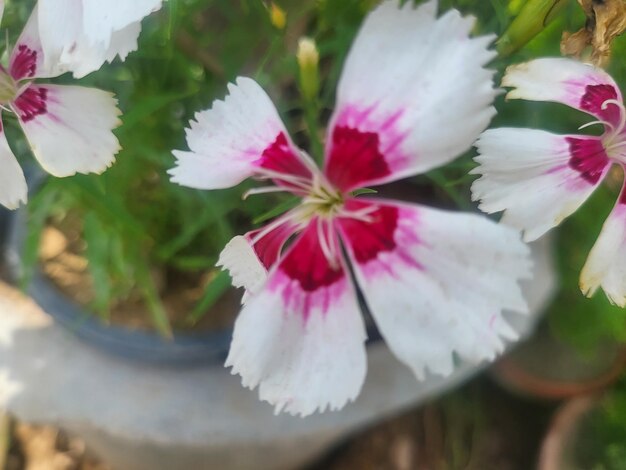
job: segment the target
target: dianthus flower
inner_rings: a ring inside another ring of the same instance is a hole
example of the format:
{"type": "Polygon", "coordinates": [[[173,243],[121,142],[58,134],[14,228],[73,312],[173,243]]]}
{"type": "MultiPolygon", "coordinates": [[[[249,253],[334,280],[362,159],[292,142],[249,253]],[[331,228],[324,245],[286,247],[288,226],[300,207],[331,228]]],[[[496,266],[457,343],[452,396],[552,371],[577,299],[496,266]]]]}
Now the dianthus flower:
{"type": "MultiPolygon", "coordinates": [[[[536,129],[503,128],[487,130],[480,138],[477,145],[480,155],[475,159],[481,164],[473,171],[482,175],[472,186],[473,197],[481,201],[480,208],[489,213],[504,211],[503,222],[524,231],[526,241],[535,240],[576,211],[602,182],[613,165],[624,167],[626,163],[626,113],[620,90],[612,78],[603,70],[571,59],[555,58],[543,58],[510,67],[503,80],[503,85],[514,89],[508,93],[507,98],[557,102],[591,115],[596,119],[581,127],[599,124],[603,126],[603,134],[598,136],[576,134],[560,135],[536,129]]],[[[580,279],[581,290],[587,295],[592,295],[601,287],[612,302],[620,306],[626,306],[626,193],[623,189],[584,265],[580,279]]]]}
{"type": "MultiPolygon", "coordinates": [[[[69,176],[78,173],[102,172],[112,164],[120,145],[112,130],[120,124],[117,102],[111,93],[92,88],[35,83],[34,79],[55,77],[59,72],[45,66],[37,25],[37,11],[36,7],[10,55],[8,66],[0,65],[0,109],[2,113],[14,114],[23,130],[35,157],[46,171],[55,176],[69,176]]],[[[0,120],[0,204],[13,209],[27,199],[27,187],[23,173],[8,144],[3,126],[0,120]]]]}
{"type": "Polygon", "coordinates": [[[337,410],[358,395],[366,374],[366,331],[357,296],[357,285],[391,351],[421,379],[428,372],[449,375],[454,367],[454,354],[467,361],[492,360],[515,334],[502,315],[503,309],[521,312],[527,309],[517,281],[529,273],[528,251],[517,232],[478,215],[444,211],[410,203],[354,195],[359,188],[384,184],[441,166],[466,151],[494,115],[492,72],[482,67],[495,55],[487,49],[493,37],[469,38],[474,22],[453,10],[437,19],[437,1],[431,1],[416,8],[409,1],[401,8],[396,1],[385,1],[367,17],[347,58],[337,92],[336,109],[330,121],[324,167],[320,170],[308,155],[294,145],[268,96],[254,80],[239,77],[224,101],[216,101],[211,109],[197,114],[186,136],[191,152],[176,151],[177,165],[171,172],[173,182],[196,188],[211,189],[231,187],[248,177],[270,180],[275,184],[252,192],[288,191],[302,198],[300,205],[263,227],[233,239],[221,254],[219,263],[230,271],[235,285],[246,288],[246,301],[236,322],[227,363],[249,388],[259,387],[260,398],[289,413],[305,415],[328,408],[337,410]]]}

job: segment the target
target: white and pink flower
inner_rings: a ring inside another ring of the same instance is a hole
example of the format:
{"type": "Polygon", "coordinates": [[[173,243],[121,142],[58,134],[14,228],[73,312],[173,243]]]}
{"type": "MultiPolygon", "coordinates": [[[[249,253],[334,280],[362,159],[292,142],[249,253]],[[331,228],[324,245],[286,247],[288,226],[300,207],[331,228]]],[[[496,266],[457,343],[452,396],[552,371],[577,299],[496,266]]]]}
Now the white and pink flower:
{"type": "MultiPolygon", "coordinates": [[[[480,137],[477,145],[480,155],[475,159],[481,164],[473,172],[483,175],[472,185],[473,198],[481,201],[480,208],[489,213],[504,211],[503,222],[524,231],[526,241],[535,240],[577,210],[601,183],[613,165],[626,165],[626,112],[620,90],[612,78],[604,70],[569,59],[557,58],[544,58],[510,67],[503,80],[503,85],[514,89],[508,93],[507,98],[562,103],[592,116],[596,119],[585,126],[602,124],[604,132],[599,136],[577,134],[559,135],[540,130],[510,128],[490,129],[480,137]]],[[[623,188],[621,194],[585,264],[581,274],[580,287],[585,294],[592,295],[601,287],[612,302],[620,306],[626,306],[626,192],[623,188]]]]}
{"type": "MultiPolygon", "coordinates": [[[[51,174],[59,177],[72,175],[76,173],[100,173],[112,164],[120,144],[111,130],[120,124],[117,102],[111,93],[91,88],[34,83],[35,79],[52,77],[56,75],[54,71],[46,68],[43,63],[43,55],[37,27],[37,10],[35,9],[10,55],[8,67],[0,66],[0,113],[14,114],[23,130],[35,156],[43,168],[51,174]]],[[[3,126],[0,120],[0,204],[12,209],[27,199],[27,188],[24,175],[8,144],[3,126]]]]}
{"type": "Polygon", "coordinates": [[[234,285],[246,287],[246,300],[235,326],[230,352],[226,362],[248,388],[259,386],[260,398],[289,413],[305,415],[328,408],[339,409],[358,395],[366,374],[365,329],[357,297],[357,285],[388,346],[421,380],[428,372],[447,376],[454,368],[454,354],[468,361],[493,360],[504,347],[504,340],[517,337],[503,316],[503,309],[524,313],[526,305],[516,281],[529,275],[528,251],[516,231],[477,215],[449,212],[407,203],[354,195],[355,190],[398,180],[448,163],[468,148],[494,115],[492,72],[483,68],[495,55],[487,49],[493,37],[469,38],[474,22],[453,10],[438,18],[436,0],[418,7],[387,0],[367,17],[347,59],[338,88],[336,110],[330,122],[324,169],[320,171],[309,156],[294,145],[268,96],[254,80],[240,77],[229,89],[229,95],[207,111],[198,113],[186,136],[190,151],[176,151],[177,166],[170,171],[174,182],[203,190],[231,187],[248,177],[270,180],[275,184],[252,192],[287,191],[302,197],[301,204],[264,227],[233,239],[221,254],[219,264],[231,271],[234,285]]]}
{"type": "Polygon", "coordinates": [[[123,61],[129,53],[136,50],[138,37],[141,31],[141,20],[161,7],[163,0],[39,0],[38,4],[39,12],[38,27],[44,54],[45,67],[56,69],[59,73],[71,71],[77,79],[99,69],[105,61],[110,62],[118,55],[123,61]]]}

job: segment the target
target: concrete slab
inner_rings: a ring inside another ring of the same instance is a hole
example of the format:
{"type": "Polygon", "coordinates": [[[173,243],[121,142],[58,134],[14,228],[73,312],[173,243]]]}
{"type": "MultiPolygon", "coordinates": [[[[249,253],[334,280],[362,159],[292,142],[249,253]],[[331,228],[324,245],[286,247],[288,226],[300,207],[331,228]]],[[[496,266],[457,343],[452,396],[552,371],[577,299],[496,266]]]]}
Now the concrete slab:
{"type": "MultiPolygon", "coordinates": [[[[433,378],[417,383],[408,369],[394,358],[384,344],[379,343],[369,348],[368,376],[360,397],[340,412],[317,415],[305,419],[287,416],[274,416],[269,405],[259,402],[256,393],[243,388],[239,380],[220,365],[187,368],[157,366],[124,360],[104,354],[73,337],[70,331],[56,324],[33,302],[11,287],[0,283],[0,405],[23,421],[56,425],[84,438],[90,448],[117,469],[128,470],[192,469],[284,469],[296,467],[310,461],[347,433],[452,388],[485,367],[462,363],[452,376],[445,379],[433,378]]],[[[517,329],[524,335],[529,333],[553,292],[555,283],[547,241],[536,248],[537,278],[526,288],[533,315],[511,317],[517,329]]]]}

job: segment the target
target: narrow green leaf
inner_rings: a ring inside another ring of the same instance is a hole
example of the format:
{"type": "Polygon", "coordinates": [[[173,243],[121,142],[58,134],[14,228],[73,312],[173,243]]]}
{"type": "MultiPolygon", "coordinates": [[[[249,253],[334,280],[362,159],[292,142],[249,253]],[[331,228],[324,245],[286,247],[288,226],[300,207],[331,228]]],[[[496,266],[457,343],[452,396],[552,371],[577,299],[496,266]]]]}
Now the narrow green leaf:
{"type": "Polygon", "coordinates": [[[176,256],[168,260],[168,264],[180,270],[185,271],[193,271],[204,270],[209,269],[214,267],[216,262],[216,257],[194,256],[176,256]]]}
{"type": "Polygon", "coordinates": [[[207,286],[202,297],[191,311],[186,320],[190,324],[194,324],[202,318],[221,296],[231,285],[230,276],[224,271],[220,271],[215,277],[207,286]]]}
{"type": "Polygon", "coordinates": [[[85,215],[83,223],[83,233],[84,239],[87,245],[85,253],[88,261],[88,269],[93,281],[93,285],[95,298],[93,304],[93,306],[100,316],[107,320],[110,318],[111,281],[107,273],[110,249],[109,244],[109,237],[102,235],[107,232],[94,213],[89,213],[85,215]]]}
{"type": "Polygon", "coordinates": [[[166,338],[171,338],[173,334],[170,322],[166,311],[162,303],[153,280],[145,265],[139,265],[136,267],[137,279],[137,284],[142,293],[150,312],[153,325],[160,334],[166,338]]]}
{"type": "Polygon", "coordinates": [[[356,197],[357,196],[365,194],[376,194],[379,192],[375,190],[370,188],[362,188],[354,191],[353,191],[352,195],[356,197]]]}
{"type": "Polygon", "coordinates": [[[219,222],[224,218],[222,212],[207,204],[201,214],[195,218],[193,222],[182,226],[178,236],[160,247],[156,253],[158,259],[165,261],[169,259],[192,242],[195,237],[206,228],[209,223],[215,220],[219,222]]]}
{"type": "Polygon", "coordinates": [[[454,202],[459,208],[466,210],[471,207],[468,201],[457,191],[455,186],[449,184],[450,182],[446,178],[441,171],[435,170],[426,174],[425,176],[430,179],[448,195],[454,202]]]}
{"type": "Polygon", "coordinates": [[[116,223],[118,227],[124,228],[131,232],[138,238],[144,238],[148,235],[146,235],[143,228],[128,211],[125,205],[111,195],[104,195],[98,191],[97,184],[93,184],[93,178],[89,176],[79,175],[62,181],[66,190],[73,191],[78,200],[82,202],[83,206],[87,207],[107,217],[111,222],[116,223]]]}
{"type": "Polygon", "coordinates": [[[274,218],[284,213],[297,206],[300,202],[300,198],[296,197],[292,197],[276,206],[271,210],[261,215],[253,220],[253,224],[257,225],[274,218]]]}
{"type": "Polygon", "coordinates": [[[197,91],[194,87],[181,92],[153,96],[138,102],[133,105],[132,109],[125,113],[123,117],[123,124],[117,132],[120,136],[128,134],[136,126],[140,123],[147,117],[155,113],[164,107],[174,102],[195,94],[197,91]]]}
{"type": "Polygon", "coordinates": [[[52,209],[55,199],[56,194],[53,188],[46,185],[42,187],[35,197],[31,201],[28,207],[27,232],[22,248],[22,276],[19,281],[21,289],[26,289],[30,283],[38,265],[39,259],[39,249],[41,241],[41,236],[52,209]]]}

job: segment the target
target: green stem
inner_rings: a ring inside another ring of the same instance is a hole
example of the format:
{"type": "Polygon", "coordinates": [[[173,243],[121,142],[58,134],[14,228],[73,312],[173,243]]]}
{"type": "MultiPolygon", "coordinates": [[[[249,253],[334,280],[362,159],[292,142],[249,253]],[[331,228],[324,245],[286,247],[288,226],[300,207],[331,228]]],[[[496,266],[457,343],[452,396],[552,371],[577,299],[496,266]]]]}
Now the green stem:
{"type": "Polygon", "coordinates": [[[311,155],[317,163],[321,165],[323,162],[323,145],[320,138],[319,127],[319,107],[317,101],[309,100],[304,100],[304,114],[307,130],[310,140],[311,155]]]}

